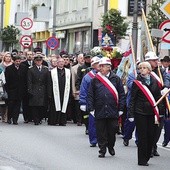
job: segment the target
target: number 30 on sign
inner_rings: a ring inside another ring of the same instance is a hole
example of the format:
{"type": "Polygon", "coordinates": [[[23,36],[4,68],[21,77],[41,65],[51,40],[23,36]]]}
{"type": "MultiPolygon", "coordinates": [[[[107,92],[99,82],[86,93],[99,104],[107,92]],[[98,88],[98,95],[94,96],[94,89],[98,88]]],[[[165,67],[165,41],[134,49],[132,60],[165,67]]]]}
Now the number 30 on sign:
{"type": "Polygon", "coordinates": [[[26,30],[27,30],[31,29],[33,25],[33,21],[29,18],[25,18],[21,20],[21,27],[26,30]]]}

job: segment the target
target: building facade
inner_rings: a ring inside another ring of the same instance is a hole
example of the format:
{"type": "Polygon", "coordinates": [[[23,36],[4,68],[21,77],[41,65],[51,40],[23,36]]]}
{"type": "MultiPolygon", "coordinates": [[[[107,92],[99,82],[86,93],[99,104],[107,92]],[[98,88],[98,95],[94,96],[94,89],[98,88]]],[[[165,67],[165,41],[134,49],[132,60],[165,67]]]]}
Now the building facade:
{"type": "MultiPolygon", "coordinates": [[[[4,18],[4,26],[9,25],[14,25],[20,29],[21,33],[20,38],[24,35],[29,35],[33,38],[33,43],[32,48],[38,46],[42,47],[44,53],[48,54],[51,53],[46,44],[46,40],[53,35],[54,35],[58,38],[60,43],[59,47],[56,52],[58,53],[63,50],[67,51],[71,54],[77,52],[89,52],[92,47],[100,45],[101,37],[102,39],[101,30],[101,17],[105,11],[105,2],[109,2],[107,3],[108,9],[113,8],[120,10],[123,16],[126,16],[129,23],[129,34],[131,32],[133,16],[128,13],[133,5],[134,0],[84,0],[5,0],[4,9],[5,7],[4,18]],[[21,26],[21,22],[23,18],[30,18],[33,22],[33,26],[28,30],[23,29],[21,26]],[[54,4],[56,5],[54,9],[54,4]],[[131,4],[131,6],[128,5],[131,4]]],[[[119,45],[120,47],[125,48],[127,45],[126,41],[122,40],[119,45]]],[[[147,3],[152,3],[154,0],[147,0],[147,3]]]]}

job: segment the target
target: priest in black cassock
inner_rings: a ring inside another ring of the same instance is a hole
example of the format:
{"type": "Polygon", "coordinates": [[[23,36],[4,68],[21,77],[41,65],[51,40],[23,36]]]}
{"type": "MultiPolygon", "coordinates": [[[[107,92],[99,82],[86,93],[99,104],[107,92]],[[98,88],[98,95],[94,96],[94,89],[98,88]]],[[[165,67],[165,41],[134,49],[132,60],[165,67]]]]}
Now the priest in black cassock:
{"type": "Polygon", "coordinates": [[[57,67],[51,70],[51,73],[49,77],[50,78],[49,83],[48,89],[48,93],[50,101],[50,107],[48,115],[48,125],[53,125],[66,126],[67,121],[67,117],[66,113],[69,99],[71,94],[71,74],[69,69],[65,68],[64,67],[64,60],[63,58],[59,58],[58,60],[57,67]]]}

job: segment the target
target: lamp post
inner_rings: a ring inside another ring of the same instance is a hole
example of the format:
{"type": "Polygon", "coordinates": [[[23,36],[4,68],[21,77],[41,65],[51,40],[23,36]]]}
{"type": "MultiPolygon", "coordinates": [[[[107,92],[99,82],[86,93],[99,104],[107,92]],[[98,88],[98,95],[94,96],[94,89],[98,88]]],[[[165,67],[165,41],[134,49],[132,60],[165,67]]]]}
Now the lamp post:
{"type": "MultiPolygon", "coordinates": [[[[0,27],[0,31],[2,31],[3,27],[3,22],[4,20],[3,16],[4,18],[4,0],[1,0],[1,18],[0,23],[1,23],[0,27]]],[[[0,51],[2,51],[2,40],[0,40],[0,51]]]]}
{"type": "Polygon", "coordinates": [[[108,0],[105,0],[104,8],[104,12],[105,14],[108,10],[108,0]]]}
{"type": "MultiPolygon", "coordinates": [[[[52,36],[54,36],[55,38],[56,34],[56,26],[57,28],[56,23],[56,11],[57,1],[56,0],[52,0],[54,1],[53,4],[53,27],[52,27],[53,29],[52,36]]],[[[52,53],[55,54],[56,50],[52,50],[52,53]]]]}
{"type": "Polygon", "coordinates": [[[137,22],[138,16],[138,0],[134,0],[134,4],[133,19],[132,34],[132,38],[134,49],[135,60],[136,58],[137,60],[137,49],[138,35],[138,20],[137,22]]]}

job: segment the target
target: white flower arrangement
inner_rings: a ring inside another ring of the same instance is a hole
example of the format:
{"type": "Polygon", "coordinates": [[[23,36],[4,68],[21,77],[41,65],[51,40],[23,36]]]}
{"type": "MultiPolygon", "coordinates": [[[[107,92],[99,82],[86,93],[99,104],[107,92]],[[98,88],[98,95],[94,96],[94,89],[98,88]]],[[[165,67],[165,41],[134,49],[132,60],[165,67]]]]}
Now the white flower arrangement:
{"type": "Polygon", "coordinates": [[[101,54],[101,47],[97,46],[95,47],[90,51],[93,56],[95,56],[101,54]]]}

